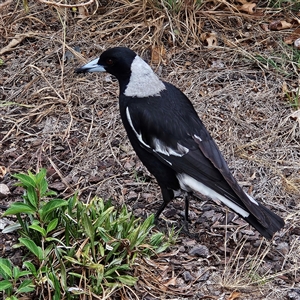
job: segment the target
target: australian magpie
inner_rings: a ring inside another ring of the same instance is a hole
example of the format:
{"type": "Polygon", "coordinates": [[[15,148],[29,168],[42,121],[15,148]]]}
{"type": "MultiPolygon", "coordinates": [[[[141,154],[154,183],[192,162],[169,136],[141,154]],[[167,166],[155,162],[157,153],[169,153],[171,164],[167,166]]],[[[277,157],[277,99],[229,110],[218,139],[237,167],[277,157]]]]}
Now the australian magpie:
{"type": "MultiPolygon", "coordinates": [[[[285,225],[283,219],[255,200],[243,191],[231,173],[228,166],[216,144],[198,116],[193,106],[187,97],[177,88],[171,84],[160,80],[148,64],[133,51],[124,47],[116,47],[107,50],[98,58],[77,69],[77,73],[105,71],[115,76],[118,80],[120,89],[119,102],[120,112],[123,123],[130,141],[139,158],[156,179],[161,189],[163,202],[156,214],[156,219],[172,199],[178,196],[183,192],[188,193],[196,192],[222,202],[243,218],[265,237],[270,240],[274,233],[280,230],[285,225]]],[[[186,201],[185,216],[187,220],[188,200],[186,201]]]]}

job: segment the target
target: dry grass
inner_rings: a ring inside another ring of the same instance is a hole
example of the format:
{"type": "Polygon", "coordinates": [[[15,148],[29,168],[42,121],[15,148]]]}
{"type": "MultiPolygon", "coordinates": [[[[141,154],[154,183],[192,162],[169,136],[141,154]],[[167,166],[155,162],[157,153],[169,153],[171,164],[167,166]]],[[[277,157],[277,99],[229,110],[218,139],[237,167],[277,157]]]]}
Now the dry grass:
{"type": "MultiPolygon", "coordinates": [[[[194,1],[186,1],[187,6],[170,10],[164,1],[144,0],[118,0],[112,1],[95,1],[87,8],[88,18],[79,9],[75,12],[62,5],[47,5],[41,1],[29,4],[27,13],[21,3],[10,3],[0,18],[1,59],[5,62],[0,68],[1,101],[0,108],[0,154],[0,163],[13,173],[46,166],[53,185],[62,184],[59,192],[66,197],[79,190],[83,199],[88,199],[94,194],[113,199],[116,204],[126,203],[138,215],[145,215],[155,211],[161,199],[156,183],[137,159],[128,142],[118,112],[118,84],[107,74],[80,76],[74,75],[73,70],[85,61],[97,56],[106,48],[121,45],[131,47],[150,62],[161,78],[176,85],[191,99],[203,121],[222,150],[235,176],[246,190],[285,218],[287,225],[272,243],[253,247],[259,237],[235,219],[226,234],[223,227],[224,210],[211,205],[219,217],[212,217],[207,229],[196,222],[210,202],[191,200],[191,229],[201,233],[199,240],[210,249],[210,257],[198,259],[188,254],[190,240],[182,235],[175,251],[153,263],[141,264],[140,268],[148,268],[148,277],[141,277],[142,284],[134,291],[124,291],[124,297],[178,298],[229,297],[225,288],[247,290],[242,299],[252,299],[246,294],[251,290],[257,299],[282,299],[292,287],[299,287],[299,266],[300,148],[300,130],[299,119],[281,91],[284,85],[291,89],[299,84],[299,62],[294,61],[292,50],[281,41],[291,32],[266,32],[259,26],[281,14],[249,15],[237,10],[235,2],[204,1],[200,6],[194,1]],[[216,32],[218,46],[205,47],[200,35],[205,32],[216,32]],[[196,277],[190,282],[184,281],[182,275],[187,269],[196,277]],[[287,251],[284,255],[275,247],[287,243],[287,251]],[[241,235],[247,235],[248,241],[241,240],[241,235]],[[271,58],[276,66],[263,58],[271,58]],[[158,58],[152,54],[158,50],[158,58]]],[[[12,181],[7,181],[15,197],[12,181]]],[[[181,203],[173,201],[177,211],[181,203]]],[[[179,222],[180,216],[176,215],[172,221],[179,222]]],[[[293,15],[286,12],[286,19],[293,15]]]]}

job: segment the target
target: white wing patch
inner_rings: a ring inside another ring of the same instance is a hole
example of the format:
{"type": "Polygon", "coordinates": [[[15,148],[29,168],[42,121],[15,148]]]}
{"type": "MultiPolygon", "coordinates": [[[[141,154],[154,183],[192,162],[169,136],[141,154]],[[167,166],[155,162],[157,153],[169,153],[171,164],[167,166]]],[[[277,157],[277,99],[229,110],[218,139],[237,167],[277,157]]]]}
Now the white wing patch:
{"type": "Polygon", "coordinates": [[[129,82],[125,90],[124,94],[125,96],[143,98],[151,96],[159,96],[160,92],[166,89],[164,84],[153,71],[149,65],[143,60],[138,56],[136,56],[133,61],[131,65],[131,74],[129,82]]]}
{"type": "Polygon", "coordinates": [[[193,190],[198,192],[205,196],[207,196],[213,199],[218,199],[230,208],[243,217],[248,217],[249,213],[231,201],[220,194],[214,191],[210,188],[186,174],[178,174],[177,177],[179,181],[180,185],[180,187],[184,190],[189,192],[189,191],[193,190]]]}
{"type": "Polygon", "coordinates": [[[177,144],[177,149],[172,149],[172,148],[167,146],[160,140],[156,138],[154,138],[153,141],[154,146],[154,150],[155,152],[163,154],[167,156],[173,155],[174,156],[181,157],[189,152],[189,149],[178,143],[177,144]]]}
{"type": "Polygon", "coordinates": [[[255,201],[255,199],[246,193],[246,194],[251,202],[257,205],[258,206],[259,205],[257,201],[255,201]]]}
{"type": "Polygon", "coordinates": [[[141,133],[138,133],[133,125],[130,114],[129,109],[130,108],[126,107],[126,116],[129,123],[131,127],[141,144],[148,148],[150,148],[150,146],[144,142],[144,141],[142,137],[141,133]]]}
{"type": "Polygon", "coordinates": [[[202,139],[198,136],[194,134],[194,137],[198,142],[202,142],[202,139]]]}

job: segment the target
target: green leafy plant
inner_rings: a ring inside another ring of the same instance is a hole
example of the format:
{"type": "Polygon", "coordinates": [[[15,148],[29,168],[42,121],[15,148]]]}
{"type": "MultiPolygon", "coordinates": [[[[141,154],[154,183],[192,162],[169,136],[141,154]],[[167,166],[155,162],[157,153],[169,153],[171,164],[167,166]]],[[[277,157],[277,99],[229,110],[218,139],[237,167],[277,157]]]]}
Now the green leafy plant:
{"type": "MultiPolygon", "coordinates": [[[[0,260],[0,288],[11,299],[18,299],[18,295],[22,293],[28,293],[34,290],[45,294],[50,298],[57,300],[78,298],[78,294],[86,297],[111,293],[122,287],[134,285],[138,278],[132,275],[132,270],[136,259],[156,255],[168,247],[172,238],[168,239],[161,232],[153,232],[154,222],[154,215],[149,216],[143,223],[132,215],[125,206],[117,209],[109,202],[105,203],[101,198],[95,198],[86,204],[80,201],[76,195],[66,200],[56,198],[56,193],[48,189],[45,169],[41,169],[39,173],[17,174],[13,176],[19,180],[17,184],[24,188],[23,202],[14,202],[2,216],[15,215],[18,220],[19,243],[14,247],[23,247],[29,254],[23,264],[26,271],[21,271],[8,260],[0,260]]],[[[15,229],[16,225],[4,229],[5,233],[15,229]]]]}
{"type": "Polygon", "coordinates": [[[0,282],[0,292],[7,294],[6,300],[12,300],[19,299],[14,295],[17,295],[34,291],[35,287],[34,281],[28,277],[31,273],[30,269],[24,270],[20,270],[19,266],[14,266],[9,259],[0,258],[0,278],[3,278],[0,282]]]}
{"type": "Polygon", "coordinates": [[[269,0],[268,2],[268,6],[275,8],[281,9],[282,8],[288,8],[292,11],[299,11],[300,7],[299,1],[297,0],[269,0]]]}
{"type": "Polygon", "coordinates": [[[287,78],[294,78],[299,75],[300,59],[300,54],[298,50],[284,43],[280,43],[281,48],[280,51],[277,51],[271,54],[267,55],[267,54],[263,55],[259,54],[254,55],[253,57],[258,65],[263,68],[269,70],[273,70],[287,78]]]}

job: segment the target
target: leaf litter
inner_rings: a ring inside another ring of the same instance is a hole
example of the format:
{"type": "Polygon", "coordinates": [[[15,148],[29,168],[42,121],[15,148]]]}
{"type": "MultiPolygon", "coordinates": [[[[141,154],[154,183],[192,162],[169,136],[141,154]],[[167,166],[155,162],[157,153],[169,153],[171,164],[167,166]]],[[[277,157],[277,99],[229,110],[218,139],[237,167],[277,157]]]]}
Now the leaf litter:
{"type": "MultiPolygon", "coordinates": [[[[1,17],[1,58],[5,64],[0,67],[1,102],[0,107],[0,155],[1,181],[11,193],[0,199],[1,209],[20,198],[22,190],[15,186],[11,174],[46,167],[50,184],[63,197],[68,197],[78,190],[83,201],[96,195],[113,200],[116,205],[125,203],[137,216],[147,216],[158,208],[161,198],[156,182],[137,158],[128,141],[121,123],[118,110],[118,86],[114,78],[105,74],[81,76],[74,75],[73,70],[87,60],[98,56],[104,49],[119,45],[131,47],[152,64],[159,76],[179,87],[192,101],[201,118],[217,142],[237,179],[245,190],[285,218],[287,224],[284,230],[276,235],[271,243],[266,242],[241,219],[208,199],[192,200],[190,206],[191,231],[195,238],[180,233],[177,243],[167,252],[150,261],[140,262],[133,271],[140,278],[133,292],[121,291],[123,298],[137,297],[147,299],[271,299],[291,299],[300,287],[299,257],[300,137],[299,107],[295,110],[282,94],[283,81],[287,86],[287,90],[292,91],[299,86],[299,62],[292,59],[293,49],[286,47],[283,41],[292,46],[297,37],[295,15],[285,11],[261,15],[266,9],[251,2],[204,1],[201,7],[195,7],[197,1],[186,1],[186,10],[170,9],[164,1],[89,1],[89,5],[76,7],[76,3],[68,2],[73,8],[65,7],[59,2],[39,1],[29,5],[28,14],[23,7],[7,1],[5,13],[1,17]],[[268,24],[269,32],[259,26],[263,23],[268,24]],[[206,256],[196,255],[203,250],[206,256]]],[[[177,198],[165,211],[159,226],[166,229],[181,222],[183,203],[177,198]]],[[[20,262],[23,254],[11,248],[17,238],[14,234],[0,234],[0,247],[4,256],[20,262]]]]}

